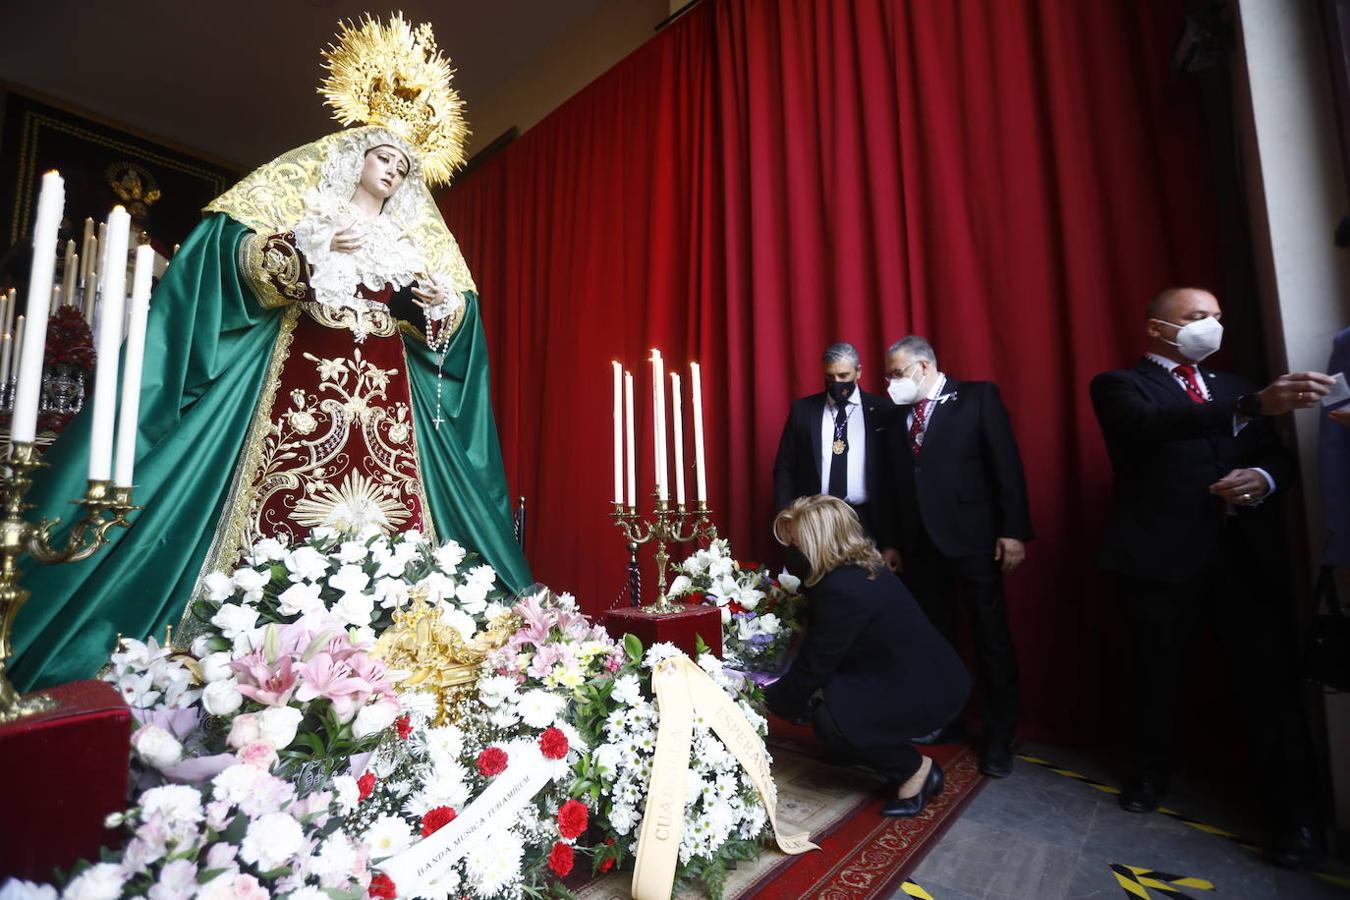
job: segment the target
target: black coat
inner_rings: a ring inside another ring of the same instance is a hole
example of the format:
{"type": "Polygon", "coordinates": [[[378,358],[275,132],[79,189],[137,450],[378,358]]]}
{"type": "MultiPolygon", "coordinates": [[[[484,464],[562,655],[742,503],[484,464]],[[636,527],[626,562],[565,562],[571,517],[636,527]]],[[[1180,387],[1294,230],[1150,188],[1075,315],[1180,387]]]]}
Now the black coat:
{"type": "MultiPolygon", "coordinates": [[[[798,498],[822,493],[821,457],[822,453],[822,420],[826,407],[827,393],[821,392],[794,401],[782,433],[774,465],[774,485],[775,511],[781,511],[798,498]]],[[[861,402],[866,438],[864,462],[864,478],[871,505],[883,499],[886,489],[882,460],[883,446],[882,438],[892,418],[894,407],[889,398],[862,392],[861,402]]]]}
{"type": "Polygon", "coordinates": [[[913,548],[923,528],[936,548],[950,558],[993,554],[996,538],[1008,537],[1026,541],[1033,538],[1024,470],[1009,416],[994,382],[962,382],[947,378],[941,402],[928,405],[929,422],[918,458],[912,455],[906,421],[912,406],[897,407],[895,422],[886,437],[888,463],[894,477],[895,493],[883,531],[887,542],[905,552],[913,548]]]}
{"type": "Polygon", "coordinates": [[[823,688],[823,700],[845,738],[856,748],[864,751],[885,748],[945,726],[960,713],[969,695],[970,678],[960,658],[926,618],[907,589],[893,573],[884,569],[873,578],[858,566],[843,566],[828,573],[816,585],[805,590],[809,603],[809,624],[799,653],[786,675],[765,690],[768,708],[787,719],[805,718],[813,692],[823,688]]]}
{"type": "Polygon", "coordinates": [[[1091,396],[1115,474],[1114,501],[1102,556],[1103,566],[1129,576],[1181,584],[1202,574],[1218,550],[1220,528],[1227,524],[1247,530],[1253,547],[1272,549],[1271,563],[1281,558],[1275,547],[1281,546],[1278,504],[1267,501],[1256,507],[1235,507],[1236,516],[1227,516],[1224,501],[1208,492],[1209,486],[1237,468],[1262,468],[1272,476],[1278,491],[1290,486],[1296,471],[1292,455],[1280,444],[1268,417],[1255,417],[1234,436],[1235,401],[1254,388],[1241,377],[1200,368],[1212,400],[1201,405],[1191,400],[1173,376],[1146,358],[1133,368],[1101,373],[1091,383],[1091,396]]]}

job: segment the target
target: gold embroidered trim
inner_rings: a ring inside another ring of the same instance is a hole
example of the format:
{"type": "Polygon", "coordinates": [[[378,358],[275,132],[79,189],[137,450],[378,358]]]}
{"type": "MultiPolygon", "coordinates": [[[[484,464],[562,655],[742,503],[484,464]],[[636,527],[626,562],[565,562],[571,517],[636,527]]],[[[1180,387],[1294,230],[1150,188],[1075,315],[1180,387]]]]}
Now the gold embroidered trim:
{"type": "Polygon", "coordinates": [[[305,299],[309,294],[306,265],[298,250],[289,242],[276,235],[266,237],[250,232],[240,243],[238,264],[246,282],[264,307],[274,308],[305,299]]]}
{"type": "Polygon", "coordinates": [[[288,358],[300,309],[293,306],[282,313],[279,330],[263,380],[258,402],[241,452],[213,539],[174,637],[177,645],[185,647],[201,629],[191,614],[192,606],[202,598],[204,591],[203,583],[206,576],[238,561],[243,555],[243,539],[257,486],[255,476],[261,466],[265,440],[271,429],[271,416],[282,370],[288,358]]]}
{"type": "Polygon", "coordinates": [[[379,305],[360,310],[347,307],[335,308],[316,301],[307,301],[301,305],[306,314],[320,324],[326,327],[342,330],[350,330],[359,340],[368,335],[386,337],[394,335],[396,331],[395,321],[387,308],[379,305]]]}

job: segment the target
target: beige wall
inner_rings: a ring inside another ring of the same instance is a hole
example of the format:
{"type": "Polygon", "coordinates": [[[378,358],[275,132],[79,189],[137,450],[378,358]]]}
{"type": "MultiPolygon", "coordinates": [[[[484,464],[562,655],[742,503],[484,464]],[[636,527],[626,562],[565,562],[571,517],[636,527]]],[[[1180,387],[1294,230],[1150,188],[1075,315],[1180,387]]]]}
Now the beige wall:
{"type": "Polygon", "coordinates": [[[670,0],[606,0],[593,14],[575,25],[517,72],[511,79],[488,94],[467,111],[473,132],[469,147],[470,157],[514,125],[523,133],[655,34],[655,27],[671,13],[670,0]]]}
{"type": "MultiPolygon", "coordinates": [[[[1350,323],[1350,251],[1336,249],[1331,238],[1339,218],[1350,210],[1340,157],[1324,39],[1316,3],[1281,0],[1238,0],[1242,36],[1236,88],[1236,110],[1246,162],[1247,193],[1252,219],[1255,257],[1271,371],[1322,370],[1328,361],[1332,336],[1350,323]]],[[[1350,826],[1350,695],[1328,698],[1327,710],[1338,817],[1342,828],[1350,826]]],[[[1318,414],[1304,410],[1294,416],[1312,554],[1319,549],[1322,534],[1319,479],[1316,465],[1318,414]]],[[[1304,561],[1311,571],[1315,558],[1304,561]]]]}

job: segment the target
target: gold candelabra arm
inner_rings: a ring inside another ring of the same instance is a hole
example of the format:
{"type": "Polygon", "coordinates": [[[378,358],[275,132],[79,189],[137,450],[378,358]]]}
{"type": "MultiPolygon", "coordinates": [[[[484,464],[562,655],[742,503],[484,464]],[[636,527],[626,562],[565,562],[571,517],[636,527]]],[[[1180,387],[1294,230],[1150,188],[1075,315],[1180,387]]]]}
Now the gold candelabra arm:
{"type": "Polygon", "coordinates": [[[77,502],[85,508],[85,515],[75,523],[62,547],[53,547],[50,537],[61,520],[43,520],[28,526],[27,551],[37,560],[45,564],[79,562],[92,556],[107,543],[109,534],[114,527],[128,527],[127,513],[137,508],[131,504],[130,488],[114,487],[107,481],[90,481],[86,496],[77,502]]]}

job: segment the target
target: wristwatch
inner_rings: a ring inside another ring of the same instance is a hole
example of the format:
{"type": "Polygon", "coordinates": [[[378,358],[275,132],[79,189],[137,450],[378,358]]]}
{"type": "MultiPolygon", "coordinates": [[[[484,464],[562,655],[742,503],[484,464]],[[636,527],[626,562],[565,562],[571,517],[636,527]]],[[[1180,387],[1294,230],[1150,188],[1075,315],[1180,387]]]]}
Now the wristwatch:
{"type": "Polygon", "coordinates": [[[1261,396],[1257,393],[1251,393],[1240,396],[1236,402],[1236,409],[1239,414],[1248,418],[1254,418],[1261,415],[1262,409],[1261,396]]]}

